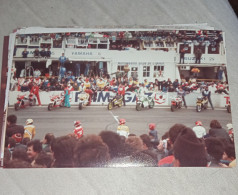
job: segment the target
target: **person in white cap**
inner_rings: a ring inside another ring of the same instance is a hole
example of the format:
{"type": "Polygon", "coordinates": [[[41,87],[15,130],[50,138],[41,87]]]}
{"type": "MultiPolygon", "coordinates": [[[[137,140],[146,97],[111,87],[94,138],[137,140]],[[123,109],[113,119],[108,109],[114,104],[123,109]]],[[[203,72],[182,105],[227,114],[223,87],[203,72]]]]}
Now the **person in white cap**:
{"type": "Polygon", "coordinates": [[[28,137],[31,141],[33,139],[36,133],[35,126],[33,124],[33,119],[27,119],[26,122],[26,126],[24,127],[25,131],[24,129],[24,134],[23,138],[24,138],[28,137]]]}

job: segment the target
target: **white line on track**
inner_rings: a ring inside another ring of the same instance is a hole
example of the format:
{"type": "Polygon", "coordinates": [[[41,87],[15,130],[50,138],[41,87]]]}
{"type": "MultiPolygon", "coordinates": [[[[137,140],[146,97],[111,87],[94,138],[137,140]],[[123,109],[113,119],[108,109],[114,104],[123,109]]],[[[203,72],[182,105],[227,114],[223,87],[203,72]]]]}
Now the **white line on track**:
{"type": "Polygon", "coordinates": [[[118,116],[114,116],[112,112],[110,111],[109,111],[112,116],[116,121],[118,123],[119,123],[118,118],[118,116]]]}

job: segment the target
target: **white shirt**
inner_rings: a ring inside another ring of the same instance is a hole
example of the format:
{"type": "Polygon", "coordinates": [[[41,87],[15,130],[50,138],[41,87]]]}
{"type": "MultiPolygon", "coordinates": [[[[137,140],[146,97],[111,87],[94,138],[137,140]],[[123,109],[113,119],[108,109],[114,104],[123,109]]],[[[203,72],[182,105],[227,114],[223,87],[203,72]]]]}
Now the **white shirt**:
{"type": "Polygon", "coordinates": [[[192,127],[194,128],[192,129],[196,135],[198,137],[196,138],[201,138],[206,135],[206,131],[204,127],[200,126],[194,126],[196,127],[192,127]]]}

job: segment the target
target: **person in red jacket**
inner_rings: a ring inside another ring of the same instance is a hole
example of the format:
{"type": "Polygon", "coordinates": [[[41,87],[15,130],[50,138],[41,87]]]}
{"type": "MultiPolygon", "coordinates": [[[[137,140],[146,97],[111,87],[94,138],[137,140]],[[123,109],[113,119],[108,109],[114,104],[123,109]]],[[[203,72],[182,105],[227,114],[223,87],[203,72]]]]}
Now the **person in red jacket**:
{"type": "Polygon", "coordinates": [[[31,89],[30,93],[34,94],[37,98],[38,104],[40,107],[41,105],[41,104],[39,93],[39,87],[37,86],[37,82],[36,84],[34,81],[33,86],[31,89]]]}
{"type": "Polygon", "coordinates": [[[125,107],[125,86],[121,84],[120,84],[118,88],[118,94],[122,96],[123,98],[123,102],[125,107]]]}
{"type": "Polygon", "coordinates": [[[81,122],[79,121],[74,121],[74,127],[75,125],[74,134],[77,139],[78,139],[82,137],[83,135],[83,127],[81,126],[81,122]]]}

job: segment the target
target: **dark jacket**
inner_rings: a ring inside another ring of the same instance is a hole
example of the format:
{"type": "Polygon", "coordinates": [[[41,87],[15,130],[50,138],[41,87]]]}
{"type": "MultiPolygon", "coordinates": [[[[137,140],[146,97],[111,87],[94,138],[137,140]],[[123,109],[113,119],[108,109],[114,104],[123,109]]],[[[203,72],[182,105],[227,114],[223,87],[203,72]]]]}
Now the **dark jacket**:
{"type": "Polygon", "coordinates": [[[22,134],[23,136],[24,132],[24,127],[21,125],[11,124],[13,125],[8,125],[6,129],[6,134],[9,138],[10,137],[15,134],[18,133],[22,134]]]}
{"type": "Polygon", "coordinates": [[[213,128],[209,130],[209,134],[211,137],[215,137],[222,138],[226,139],[228,142],[229,144],[231,141],[229,135],[226,131],[225,129],[221,128],[213,128]]]}

